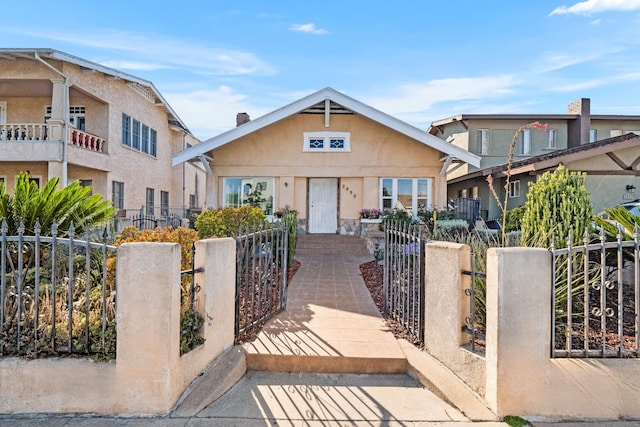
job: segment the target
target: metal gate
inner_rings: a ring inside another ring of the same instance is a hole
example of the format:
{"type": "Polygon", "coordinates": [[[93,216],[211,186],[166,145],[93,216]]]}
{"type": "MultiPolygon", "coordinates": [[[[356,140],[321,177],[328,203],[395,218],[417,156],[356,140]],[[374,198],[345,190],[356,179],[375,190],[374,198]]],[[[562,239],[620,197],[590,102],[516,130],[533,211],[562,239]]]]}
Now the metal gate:
{"type": "Polygon", "coordinates": [[[407,222],[398,222],[390,221],[385,223],[384,286],[384,309],[387,315],[401,324],[416,338],[422,343],[424,340],[424,290],[425,268],[425,239],[418,224],[411,224],[407,222]]]}

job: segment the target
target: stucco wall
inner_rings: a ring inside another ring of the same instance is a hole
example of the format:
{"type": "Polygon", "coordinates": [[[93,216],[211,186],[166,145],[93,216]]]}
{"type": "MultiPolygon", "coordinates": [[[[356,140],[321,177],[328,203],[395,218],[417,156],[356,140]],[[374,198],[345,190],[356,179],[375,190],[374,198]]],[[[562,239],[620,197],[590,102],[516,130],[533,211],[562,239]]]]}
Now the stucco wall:
{"type": "MultiPolygon", "coordinates": [[[[198,208],[203,205],[205,192],[204,173],[189,165],[171,167],[171,156],[184,148],[186,143],[195,144],[197,140],[181,131],[169,127],[166,110],[133,89],[126,80],[110,78],[99,72],[89,74],[74,64],[47,60],[69,78],[69,105],[84,105],[86,109],[85,121],[86,131],[107,139],[103,154],[75,147],[68,147],[69,179],[94,180],[94,192],[100,192],[107,200],[112,198],[112,181],[125,182],[125,208],[138,209],[146,203],[146,187],[155,189],[155,204],[159,209],[161,191],[168,191],[171,209],[188,207],[190,194],[197,195],[198,208]],[[157,131],[157,158],[122,145],[122,112],[157,131]],[[196,174],[199,179],[196,185],[196,174]]],[[[0,100],[7,101],[7,123],[44,123],[45,106],[53,104],[51,79],[61,79],[60,75],[37,61],[22,59],[13,61],[0,59],[0,79],[16,79],[31,85],[30,92],[23,97],[3,97],[0,93],[0,100]]],[[[41,143],[37,144],[27,143],[14,153],[18,160],[33,159],[62,161],[61,147],[50,147],[56,153],[44,158],[29,154],[28,150],[42,151],[44,147],[41,143]]],[[[0,176],[14,177],[16,173],[15,164],[1,163],[0,176]]],[[[55,176],[61,169],[61,165],[50,164],[52,169],[42,176],[55,176]]],[[[25,168],[20,170],[35,169],[28,163],[25,168]]]]}
{"type": "Polygon", "coordinates": [[[330,128],[324,127],[324,115],[310,114],[297,114],[214,150],[212,167],[216,178],[217,205],[222,205],[223,177],[290,177],[294,177],[295,189],[283,189],[283,185],[275,184],[282,193],[276,192],[274,205],[276,209],[292,202],[300,214],[300,218],[306,218],[306,179],[310,177],[340,177],[340,219],[357,219],[359,210],[364,207],[371,208],[379,206],[379,177],[433,178],[433,204],[443,205],[445,196],[438,177],[442,166],[440,153],[391,129],[358,115],[332,115],[330,128]],[[350,132],[351,152],[325,152],[319,153],[303,152],[304,132],[350,132]]]}
{"type": "Polygon", "coordinates": [[[0,383],[2,391],[0,402],[0,413],[83,413],[137,415],[167,414],[186,387],[205,367],[226,349],[233,345],[235,280],[235,241],[231,239],[217,239],[196,242],[196,267],[204,266],[204,272],[196,275],[196,282],[202,287],[198,295],[198,310],[205,316],[204,331],[205,343],[184,356],[179,356],[180,326],[180,248],[178,244],[162,243],[128,243],[118,249],[117,359],[110,362],[96,362],[86,359],[55,359],[27,360],[15,358],[0,358],[0,383]]]}

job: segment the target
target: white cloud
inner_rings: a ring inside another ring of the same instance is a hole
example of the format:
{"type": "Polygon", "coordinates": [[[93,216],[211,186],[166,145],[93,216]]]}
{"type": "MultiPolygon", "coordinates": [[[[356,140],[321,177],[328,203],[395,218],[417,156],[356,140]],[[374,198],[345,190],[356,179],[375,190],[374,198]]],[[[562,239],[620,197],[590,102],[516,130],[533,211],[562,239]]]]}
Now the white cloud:
{"type": "Polygon", "coordinates": [[[434,112],[433,108],[438,104],[466,100],[480,100],[484,102],[488,100],[507,96],[515,91],[515,86],[520,83],[514,76],[508,75],[486,77],[442,79],[419,83],[414,83],[403,85],[394,90],[392,95],[381,97],[369,97],[365,102],[384,112],[420,127],[424,127],[428,120],[434,120],[434,113],[439,118],[443,118],[439,112],[434,112]]]}
{"type": "Polygon", "coordinates": [[[603,55],[595,51],[582,54],[573,52],[571,54],[562,52],[547,52],[543,54],[541,59],[538,60],[537,69],[541,72],[547,72],[554,71],[595,60],[603,55]]]}
{"type": "MultiPolygon", "coordinates": [[[[76,32],[67,33],[57,30],[49,32],[33,29],[15,31],[28,35],[51,40],[62,41],[83,46],[117,51],[134,56],[136,60],[129,62],[124,59],[116,61],[133,65],[137,70],[162,68],[187,69],[193,72],[209,75],[245,75],[250,74],[267,75],[274,74],[278,71],[272,66],[257,58],[252,52],[214,47],[196,42],[168,37],[159,34],[141,33],[103,29],[94,29],[90,31],[84,31],[82,37],[78,37],[76,32]],[[148,58],[149,64],[143,65],[148,58]]],[[[115,63],[116,59],[109,62],[115,63]]],[[[95,61],[101,63],[105,61],[95,61]]]]}
{"type": "Polygon", "coordinates": [[[597,13],[612,11],[627,11],[640,10],[640,0],[588,0],[579,2],[569,7],[563,5],[553,10],[549,15],[561,15],[568,14],[589,15],[597,13]]]}
{"type": "Polygon", "coordinates": [[[596,19],[592,21],[589,23],[592,25],[600,25],[601,23],[601,19],[596,19]]]}
{"type": "Polygon", "coordinates": [[[181,93],[175,92],[163,93],[172,107],[185,122],[192,133],[203,141],[235,127],[236,123],[236,114],[240,112],[247,112],[253,120],[269,112],[266,108],[251,104],[246,96],[226,86],[221,86],[214,90],[201,90],[181,93]]]}
{"type": "Polygon", "coordinates": [[[308,23],[306,24],[293,24],[288,28],[292,31],[320,35],[328,34],[328,30],[317,28],[314,23],[308,23]]]}
{"type": "Polygon", "coordinates": [[[101,61],[100,64],[110,68],[121,70],[153,71],[163,69],[170,68],[166,66],[161,64],[149,62],[125,61],[115,61],[101,61]]]}

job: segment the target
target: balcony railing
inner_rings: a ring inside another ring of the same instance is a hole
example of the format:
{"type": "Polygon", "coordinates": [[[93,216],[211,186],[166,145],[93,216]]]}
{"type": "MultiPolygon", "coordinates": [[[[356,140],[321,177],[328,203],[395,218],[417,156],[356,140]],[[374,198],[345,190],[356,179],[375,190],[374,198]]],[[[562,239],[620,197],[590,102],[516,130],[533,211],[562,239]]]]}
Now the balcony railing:
{"type": "MultiPolygon", "coordinates": [[[[0,124],[0,141],[7,141],[11,142],[24,141],[44,141],[49,140],[55,125],[39,124],[11,123],[13,124],[0,124]]],[[[70,126],[67,141],[70,144],[82,148],[98,152],[104,152],[106,139],[78,129],[70,126]]]]}
{"type": "Polygon", "coordinates": [[[70,128],[70,136],[69,141],[72,145],[98,152],[103,152],[104,145],[106,141],[105,139],[100,137],[80,130],[75,128],[70,128]]]}
{"type": "Polygon", "coordinates": [[[31,141],[46,140],[48,133],[48,125],[44,124],[0,124],[0,141],[31,141]]]}

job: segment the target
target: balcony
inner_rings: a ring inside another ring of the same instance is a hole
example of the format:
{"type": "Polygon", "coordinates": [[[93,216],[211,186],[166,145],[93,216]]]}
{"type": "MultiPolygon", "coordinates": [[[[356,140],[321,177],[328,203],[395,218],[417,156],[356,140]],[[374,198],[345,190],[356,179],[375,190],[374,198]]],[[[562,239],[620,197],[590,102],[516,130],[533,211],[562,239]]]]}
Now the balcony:
{"type": "MultiPolygon", "coordinates": [[[[61,134],[59,125],[16,123],[10,124],[0,124],[0,143],[18,143],[41,142],[58,142],[50,139],[52,135],[61,134]]],[[[95,152],[103,153],[106,145],[106,139],[78,129],[69,126],[68,130],[67,143],[71,145],[95,152]]]]}

